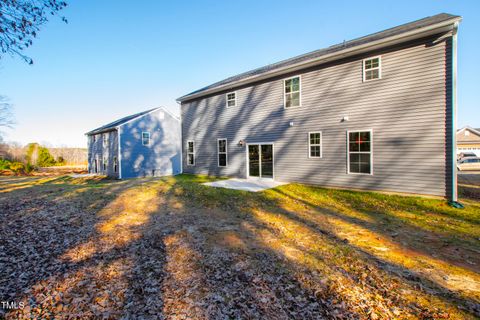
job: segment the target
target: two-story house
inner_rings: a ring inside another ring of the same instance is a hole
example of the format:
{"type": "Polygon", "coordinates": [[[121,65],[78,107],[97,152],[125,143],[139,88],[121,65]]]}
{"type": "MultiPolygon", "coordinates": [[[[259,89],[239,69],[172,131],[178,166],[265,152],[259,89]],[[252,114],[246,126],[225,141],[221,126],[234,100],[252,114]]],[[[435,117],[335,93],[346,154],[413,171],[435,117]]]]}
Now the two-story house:
{"type": "Polygon", "coordinates": [[[272,64],[228,78],[178,98],[181,105],[183,160],[183,172],[188,173],[295,182],[356,189],[380,190],[446,196],[456,201],[456,168],[455,164],[456,54],[457,27],[461,17],[447,14],[440,14],[272,64]]]}
{"type": "Polygon", "coordinates": [[[457,131],[457,154],[469,152],[467,153],[473,153],[480,157],[480,128],[476,129],[468,126],[462,128],[457,131]]]}
{"type": "Polygon", "coordinates": [[[160,107],[124,117],[86,133],[88,137],[88,168],[90,173],[100,174],[119,179],[136,177],[172,175],[181,173],[181,159],[180,120],[162,107],[160,107]]]}

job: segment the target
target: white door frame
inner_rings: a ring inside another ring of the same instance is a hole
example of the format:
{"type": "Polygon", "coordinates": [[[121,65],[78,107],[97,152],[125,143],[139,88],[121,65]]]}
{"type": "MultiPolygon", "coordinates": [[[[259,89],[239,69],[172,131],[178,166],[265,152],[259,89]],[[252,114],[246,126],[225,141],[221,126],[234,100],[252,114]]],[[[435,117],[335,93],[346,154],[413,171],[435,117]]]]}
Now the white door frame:
{"type": "Polygon", "coordinates": [[[273,142],[261,142],[257,143],[247,143],[246,146],[246,175],[247,179],[255,179],[260,180],[258,179],[269,180],[275,180],[275,146],[273,142]],[[261,145],[272,145],[272,178],[267,178],[261,177],[261,145]],[[259,147],[259,177],[252,177],[250,176],[249,167],[249,146],[251,145],[258,145],[259,147]]]}

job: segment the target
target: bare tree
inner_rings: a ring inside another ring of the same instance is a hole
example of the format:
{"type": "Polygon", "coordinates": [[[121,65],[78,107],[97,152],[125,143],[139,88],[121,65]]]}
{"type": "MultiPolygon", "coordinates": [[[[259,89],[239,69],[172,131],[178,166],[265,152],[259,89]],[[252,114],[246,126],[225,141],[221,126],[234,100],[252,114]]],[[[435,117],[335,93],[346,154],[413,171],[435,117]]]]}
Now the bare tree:
{"type": "MultiPolygon", "coordinates": [[[[30,64],[33,64],[33,60],[20,52],[33,44],[33,39],[36,37],[41,25],[45,24],[48,20],[48,16],[56,15],[61,10],[67,6],[67,2],[60,0],[0,0],[0,48],[1,52],[0,57],[4,54],[17,55],[30,64]]],[[[67,22],[66,18],[62,17],[63,22],[67,22]]]]}
{"type": "Polygon", "coordinates": [[[1,134],[1,129],[4,128],[10,128],[13,126],[14,122],[13,114],[11,105],[8,101],[6,97],[2,96],[0,96],[0,136],[1,134]]]}

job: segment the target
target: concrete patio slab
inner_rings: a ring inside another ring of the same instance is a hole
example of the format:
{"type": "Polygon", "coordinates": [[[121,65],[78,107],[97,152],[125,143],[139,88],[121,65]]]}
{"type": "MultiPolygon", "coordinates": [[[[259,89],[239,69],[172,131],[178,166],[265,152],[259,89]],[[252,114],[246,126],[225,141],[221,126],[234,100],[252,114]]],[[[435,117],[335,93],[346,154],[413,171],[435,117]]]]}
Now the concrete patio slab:
{"type": "Polygon", "coordinates": [[[232,178],[234,179],[216,181],[212,182],[204,183],[202,184],[208,186],[239,190],[247,191],[252,192],[257,192],[276,187],[282,185],[287,184],[285,183],[276,181],[269,179],[246,179],[232,178]]]}
{"type": "Polygon", "coordinates": [[[91,173],[86,173],[84,174],[71,174],[70,176],[74,178],[78,178],[91,177],[96,176],[99,174],[91,173]]]}

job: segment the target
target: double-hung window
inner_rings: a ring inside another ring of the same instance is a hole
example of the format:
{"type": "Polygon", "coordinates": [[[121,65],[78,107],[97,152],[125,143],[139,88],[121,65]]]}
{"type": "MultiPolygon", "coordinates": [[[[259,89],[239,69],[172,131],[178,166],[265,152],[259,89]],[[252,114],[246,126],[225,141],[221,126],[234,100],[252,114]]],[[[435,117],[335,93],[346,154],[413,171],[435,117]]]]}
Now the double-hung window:
{"type": "Polygon", "coordinates": [[[117,157],[114,157],[113,160],[114,172],[117,173],[118,169],[118,162],[117,157]]]}
{"type": "Polygon", "coordinates": [[[377,79],[381,79],[381,58],[379,55],[378,57],[374,57],[366,59],[363,60],[363,82],[377,79]]]}
{"type": "Polygon", "coordinates": [[[347,131],[348,155],[347,154],[348,160],[348,173],[365,174],[372,174],[372,130],[366,130],[364,131],[347,131]]]}
{"type": "Polygon", "coordinates": [[[226,94],[226,106],[229,107],[235,107],[237,103],[236,104],[237,99],[236,92],[231,92],[226,94]]]}
{"type": "Polygon", "coordinates": [[[192,166],[196,165],[195,164],[195,144],[193,140],[189,140],[188,142],[187,140],[187,165],[192,166]]]}
{"type": "Polygon", "coordinates": [[[103,145],[105,148],[108,144],[108,140],[109,136],[108,138],[108,133],[104,133],[102,134],[103,138],[103,145]]]}
{"type": "Polygon", "coordinates": [[[221,167],[226,167],[227,165],[227,139],[218,139],[217,142],[218,163],[218,166],[221,167]]]}
{"type": "Polygon", "coordinates": [[[284,80],[284,104],[285,108],[296,107],[301,105],[301,89],[300,76],[296,76],[291,78],[287,79],[284,80]]]}
{"type": "Polygon", "coordinates": [[[321,158],[322,156],[322,133],[320,132],[310,132],[309,135],[309,157],[312,158],[321,158]]]}
{"type": "Polygon", "coordinates": [[[142,132],[142,145],[146,146],[150,145],[150,132],[142,132]]]}
{"type": "Polygon", "coordinates": [[[103,159],[103,171],[107,171],[107,166],[108,162],[107,161],[107,157],[104,156],[103,159]]]}

